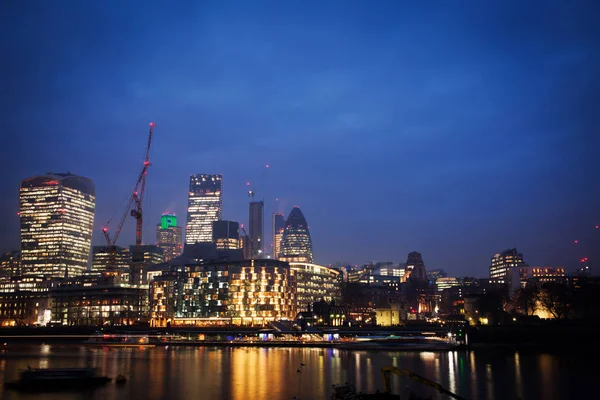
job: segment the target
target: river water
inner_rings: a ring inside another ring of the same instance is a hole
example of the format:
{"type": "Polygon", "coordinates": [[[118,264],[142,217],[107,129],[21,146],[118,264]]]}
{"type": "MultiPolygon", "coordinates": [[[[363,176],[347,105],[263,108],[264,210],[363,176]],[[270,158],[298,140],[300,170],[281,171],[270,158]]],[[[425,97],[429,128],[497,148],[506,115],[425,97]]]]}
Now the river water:
{"type": "MultiPolygon", "coordinates": [[[[0,399],[54,399],[58,400],[127,399],[161,400],[166,399],[275,399],[290,400],[295,396],[305,400],[330,399],[332,385],[351,381],[359,390],[370,391],[382,389],[381,366],[392,365],[409,369],[441,384],[448,389],[468,399],[564,399],[587,398],[596,391],[597,370],[590,367],[582,354],[557,355],[504,351],[389,352],[373,351],[349,351],[333,349],[309,348],[158,347],[149,349],[123,348],[92,348],[76,345],[29,345],[10,348],[0,354],[0,384],[17,379],[19,371],[27,367],[96,367],[105,375],[112,377],[124,373],[129,381],[121,388],[113,383],[92,392],[33,395],[1,390],[0,399]]],[[[392,379],[392,388],[395,393],[406,394],[407,390],[436,399],[447,398],[426,387],[395,375],[392,379]]]]}

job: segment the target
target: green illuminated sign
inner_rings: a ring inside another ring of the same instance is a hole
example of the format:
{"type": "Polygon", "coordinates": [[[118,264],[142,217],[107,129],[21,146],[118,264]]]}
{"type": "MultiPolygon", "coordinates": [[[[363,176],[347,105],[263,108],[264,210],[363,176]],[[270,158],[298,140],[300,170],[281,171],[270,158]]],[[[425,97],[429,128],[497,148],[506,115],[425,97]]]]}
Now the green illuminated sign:
{"type": "Polygon", "coordinates": [[[177,218],[175,215],[167,214],[163,214],[161,218],[161,229],[167,229],[170,227],[176,227],[177,225],[177,218]]]}

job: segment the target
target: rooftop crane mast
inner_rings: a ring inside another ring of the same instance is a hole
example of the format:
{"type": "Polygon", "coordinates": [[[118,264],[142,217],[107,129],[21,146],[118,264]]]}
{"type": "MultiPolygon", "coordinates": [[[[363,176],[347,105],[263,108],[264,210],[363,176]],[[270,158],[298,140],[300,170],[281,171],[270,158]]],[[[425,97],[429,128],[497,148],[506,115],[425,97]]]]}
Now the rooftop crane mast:
{"type": "Polygon", "coordinates": [[[148,139],[143,166],[137,180],[131,197],[130,197],[126,207],[112,238],[111,238],[107,227],[103,227],[102,231],[110,250],[109,264],[107,267],[107,273],[113,276],[116,272],[116,243],[121,232],[128,214],[136,219],[136,236],[135,247],[136,253],[141,251],[143,219],[143,203],[145,190],[147,170],[150,165],[149,156],[153,133],[155,123],[151,122],[149,125],[149,132],[148,139]]]}

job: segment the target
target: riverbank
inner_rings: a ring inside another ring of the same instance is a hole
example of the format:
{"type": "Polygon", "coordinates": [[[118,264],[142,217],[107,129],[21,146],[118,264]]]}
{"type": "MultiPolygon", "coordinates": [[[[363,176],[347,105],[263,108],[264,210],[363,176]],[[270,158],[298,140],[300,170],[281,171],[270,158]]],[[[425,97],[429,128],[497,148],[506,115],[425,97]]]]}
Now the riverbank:
{"type": "MultiPolygon", "coordinates": [[[[401,344],[401,343],[390,345],[362,342],[358,343],[340,342],[299,342],[255,341],[256,342],[244,341],[221,342],[213,341],[204,341],[200,342],[182,342],[160,343],[155,345],[155,347],[167,348],[174,347],[198,347],[239,348],[247,347],[248,348],[325,348],[354,351],[446,351],[458,349],[460,347],[447,344],[416,344],[412,343],[408,344],[401,344]]],[[[74,341],[55,341],[20,342],[4,343],[0,345],[0,358],[10,355],[11,351],[25,345],[40,344],[49,344],[62,346],[85,347],[99,349],[115,349],[123,347],[74,341]]],[[[139,348],[132,345],[130,348],[139,348]]]]}

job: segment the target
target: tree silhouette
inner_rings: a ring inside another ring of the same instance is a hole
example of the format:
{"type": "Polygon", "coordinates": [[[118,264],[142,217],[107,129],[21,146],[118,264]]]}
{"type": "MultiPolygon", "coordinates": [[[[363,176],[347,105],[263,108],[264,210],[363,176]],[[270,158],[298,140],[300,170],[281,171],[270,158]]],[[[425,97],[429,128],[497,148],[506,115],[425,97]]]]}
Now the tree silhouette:
{"type": "Polygon", "coordinates": [[[573,297],[572,289],[568,285],[560,283],[548,283],[543,286],[539,296],[539,300],[542,307],[552,315],[555,319],[564,319],[570,316],[573,297]]]}
{"type": "Polygon", "coordinates": [[[538,307],[538,304],[540,300],[540,291],[537,286],[528,284],[525,288],[519,289],[516,295],[514,302],[515,306],[520,310],[524,312],[526,316],[530,316],[534,314],[538,307]]]}

